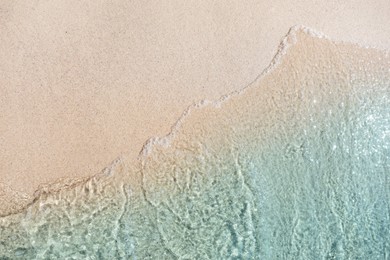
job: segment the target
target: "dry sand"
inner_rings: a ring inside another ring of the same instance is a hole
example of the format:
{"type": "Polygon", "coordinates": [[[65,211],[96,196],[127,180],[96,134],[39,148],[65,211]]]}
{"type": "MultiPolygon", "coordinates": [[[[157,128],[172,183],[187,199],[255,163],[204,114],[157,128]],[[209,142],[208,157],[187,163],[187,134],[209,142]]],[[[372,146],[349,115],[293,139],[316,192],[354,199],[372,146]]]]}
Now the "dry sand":
{"type": "Polygon", "coordinates": [[[0,205],[14,203],[14,198],[27,203],[40,184],[52,182],[64,177],[77,178],[89,176],[98,172],[118,156],[125,153],[131,158],[136,158],[147,138],[166,134],[185,108],[195,101],[203,99],[215,99],[222,95],[244,87],[256,78],[272,59],[280,40],[292,25],[303,24],[323,32],[331,38],[386,49],[390,48],[390,4],[388,0],[370,1],[226,1],[115,1],[38,0],[30,1],[2,0],[0,4],[0,145],[0,205]]]}

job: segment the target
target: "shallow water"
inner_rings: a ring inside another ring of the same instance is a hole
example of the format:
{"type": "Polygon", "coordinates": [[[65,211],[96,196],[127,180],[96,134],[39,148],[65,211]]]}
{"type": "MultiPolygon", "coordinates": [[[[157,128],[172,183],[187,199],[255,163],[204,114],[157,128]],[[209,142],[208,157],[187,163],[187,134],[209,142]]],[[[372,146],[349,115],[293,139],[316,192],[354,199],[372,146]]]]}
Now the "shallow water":
{"type": "Polygon", "coordinates": [[[0,219],[0,259],[297,259],[390,259],[390,183],[390,58],[383,52],[319,38],[298,29],[290,32],[276,65],[267,73],[241,92],[232,95],[219,102],[202,104],[189,110],[189,114],[181,119],[170,136],[156,140],[145,146],[145,152],[137,164],[120,158],[100,174],[83,184],[53,193],[44,193],[23,212],[0,219]]]}

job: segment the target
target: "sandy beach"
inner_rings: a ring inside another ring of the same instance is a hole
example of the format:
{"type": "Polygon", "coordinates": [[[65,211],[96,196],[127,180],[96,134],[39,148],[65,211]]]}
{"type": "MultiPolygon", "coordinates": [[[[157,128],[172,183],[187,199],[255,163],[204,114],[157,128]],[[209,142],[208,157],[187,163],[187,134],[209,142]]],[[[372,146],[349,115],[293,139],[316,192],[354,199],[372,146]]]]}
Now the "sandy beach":
{"type": "Polygon", "coordinates": [[[163,1],[152,3],[141,1],[118,1],[114,3],[102,1],[34,1],[20,1],[4,0],[0,4],[0,128],[0,213],[5,214],[21,208],[32,200],[34,193],[40,185],[51,183],[63,178],[78,179],[96,174],[121,154],[136,159],[145,141],[152,137],[165,135],[186,108],[193,103],[203,99],[216,99],[225,94],[243,88],[253,81],[268,65],[275,54],[280,41],[293,25],[302,24],[322,32],[333,39],[384,49],[390,49],[390,3],[385,0],[372,2],[362,1],[290,1],[271,1],[228,2],[222,1],[163,1]]]}

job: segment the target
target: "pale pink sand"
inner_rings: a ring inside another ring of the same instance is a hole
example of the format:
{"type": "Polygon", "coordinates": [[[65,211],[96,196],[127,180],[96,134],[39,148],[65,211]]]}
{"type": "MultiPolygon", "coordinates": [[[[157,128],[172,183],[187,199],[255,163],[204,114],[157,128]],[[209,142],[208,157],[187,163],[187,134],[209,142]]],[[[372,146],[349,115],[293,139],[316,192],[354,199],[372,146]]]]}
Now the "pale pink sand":
{"type": "Polygon", "coordinates": [[[119,155],[125,153],[135,159],[147,138],[166,134],[185,108],[193,102],[206,98],[215,99],[222,95],[245,87],[269,64],[281,39],[292,25],[303,24],[323,32],[332,38],[385,49],[390,47],[390,4],[389,0],[367,1],[195,1],[98,1],[54,0],[36,1],[2,0],[0,4],[0,145],[0,213],[12,206],[14,210],[30,201],[34,192],[40,184],[52,182],[64,177],[81,178],[97,173],[119,155]]]}

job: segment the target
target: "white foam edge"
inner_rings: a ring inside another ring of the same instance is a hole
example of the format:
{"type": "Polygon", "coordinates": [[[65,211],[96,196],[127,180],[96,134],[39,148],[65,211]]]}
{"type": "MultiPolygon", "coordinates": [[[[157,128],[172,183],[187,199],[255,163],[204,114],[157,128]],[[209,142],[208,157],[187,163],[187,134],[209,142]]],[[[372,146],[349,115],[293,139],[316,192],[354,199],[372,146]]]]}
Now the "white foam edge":
{"type": "Polygon", "coordinates": [[[200,109],[207,106],[212,106],[215,108],[220,108],[222,104],[234,96],[242,94],[248,88],[255,84],[258,81],[271,72],[278,66],[290,47],[296,44],[297,40],[297,33],[301,31],[315,38],[325,39],[337,44],[348,44],[357,46],[361,48],[374,49],[384,52],[384,55],[388,56],[390,51],[377,48],[344,41],[337,41],[314,29],[303,25],[295,25],[289,29],[288,33],[283,37],[274,56],[268,66],[250,83],[241,89],[222,96],[216,100],[212,100],[204,99],[189,106],[181,115],[177,121],[173,124],[169,133],[165,136],[149,138],[144,144],[139,154],[138,158],[142,161],[146,159],[152,152],[155,146],[165,147],[165,148],[169,147],[185,120],[191,113],[194,110],[200,109]]]}

